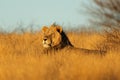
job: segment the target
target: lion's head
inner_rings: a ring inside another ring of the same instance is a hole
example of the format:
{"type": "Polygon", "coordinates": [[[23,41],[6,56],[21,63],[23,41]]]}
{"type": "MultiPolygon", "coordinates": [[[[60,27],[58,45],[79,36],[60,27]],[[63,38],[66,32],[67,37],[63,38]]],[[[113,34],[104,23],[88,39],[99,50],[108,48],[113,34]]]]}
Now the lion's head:
{"type": "Polygon", "coordinates": [[[69,45],[72,46],[72,45],[66,35],[63,31],[62,27],[57,25],[51,25],[50,27],[44,26],[42,29],[42,43],[44,48],[58,48],[56,49],[60,48],[64,48],[64,47],[69,45]]]}

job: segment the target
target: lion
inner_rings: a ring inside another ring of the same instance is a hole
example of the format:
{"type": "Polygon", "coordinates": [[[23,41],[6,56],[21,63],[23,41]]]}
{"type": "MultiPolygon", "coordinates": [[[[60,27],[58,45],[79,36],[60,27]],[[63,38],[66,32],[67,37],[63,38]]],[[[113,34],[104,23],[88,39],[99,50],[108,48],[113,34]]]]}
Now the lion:
{"type": "Polygon", "coordinates": [[[60,50],[66,48],[71,49],[69,50],[74,50],[72,49],[77,50],[78,50],[85,53],[105,53],[106,51],[95,50],[91,50],[82,48],[77,48],[72,45],[69,39],[63,30],[61,26],[54,24],[49,27],[45,26],[42,28],[42,44],[45,50],[60,50]]]}

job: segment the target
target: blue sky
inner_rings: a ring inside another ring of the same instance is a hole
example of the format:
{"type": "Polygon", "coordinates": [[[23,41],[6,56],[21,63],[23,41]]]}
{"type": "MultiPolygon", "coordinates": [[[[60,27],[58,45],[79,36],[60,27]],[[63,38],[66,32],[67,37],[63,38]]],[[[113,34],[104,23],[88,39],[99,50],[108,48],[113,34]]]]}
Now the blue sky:
{"type": "Polygon", "coordinates": [[[74,25],[85,24],[86,26],[85,22],[87,18],[86,15],[82,14],[83,13],[79,10],[83,10],[82,9],[81,3],[86,0],[0,0],[0,26],[6,29],[10,29],[15,28],[15,25],[20,22],[22,22],[27,25],[28,24],[33,23],[38,25],[40,26],[53,24],[51,23],[55,22],[59,24],[67,26],[67,25],[76,26],[74,25]]]}

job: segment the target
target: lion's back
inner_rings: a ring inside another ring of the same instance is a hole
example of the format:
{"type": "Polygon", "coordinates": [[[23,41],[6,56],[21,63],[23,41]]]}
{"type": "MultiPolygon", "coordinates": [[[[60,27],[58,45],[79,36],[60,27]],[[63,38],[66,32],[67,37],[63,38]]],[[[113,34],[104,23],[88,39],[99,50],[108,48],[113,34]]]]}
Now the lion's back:
{"type": "Polygon", "coordinates": [[[70,46],[67,47],[63,50],[65,50],[69,52],[73,52],[79,54],[93,54],[106,55],[104,54],[108,52],[107,51],[99,50],[95,50],[83,48],[77,48],[73,46],[72,47],[70,46]]]}

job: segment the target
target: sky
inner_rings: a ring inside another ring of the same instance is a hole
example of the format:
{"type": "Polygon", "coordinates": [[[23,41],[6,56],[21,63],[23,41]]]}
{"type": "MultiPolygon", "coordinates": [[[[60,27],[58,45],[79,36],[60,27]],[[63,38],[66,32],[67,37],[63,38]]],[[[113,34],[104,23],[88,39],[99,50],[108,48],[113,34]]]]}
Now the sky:
{"type": "Polygon", "coordinates": [[[0,0],[0,27],[1,27],[8,30],[10,29],[10,30],[15,28],[17,24],[24,23],[22,24],[27,25],[32,23],[41,26],[46,25],[50,25],[55,22],[58,24],[67,26],[68,25],[74,26],[76,25],[83,24],[87,25],[85,24],[87,17],[79,10],[83,10],[82,9],[81,3],[84,1],[88,2],[87,1],[89,0],[0,0]]]}

